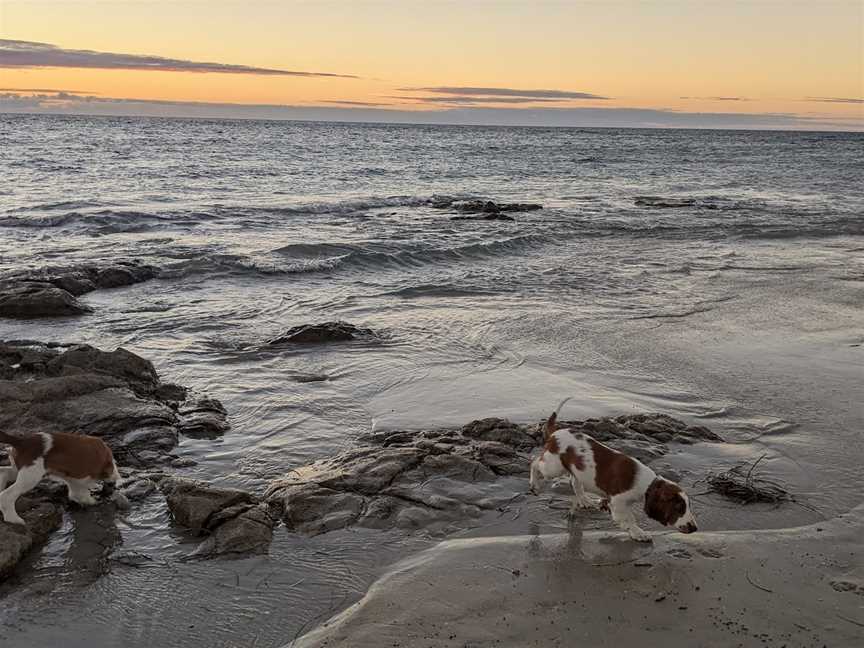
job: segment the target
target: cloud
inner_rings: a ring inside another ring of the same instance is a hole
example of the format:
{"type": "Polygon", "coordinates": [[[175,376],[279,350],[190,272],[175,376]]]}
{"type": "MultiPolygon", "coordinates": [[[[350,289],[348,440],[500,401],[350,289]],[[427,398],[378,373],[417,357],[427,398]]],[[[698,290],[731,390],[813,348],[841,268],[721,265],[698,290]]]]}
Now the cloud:
{"type": "Polygon", "coordinates": [[[545,106],[541,107],[509,107],[467,106],[416,110],[359,106],[312,106],[241,104],[116,98],[64,94],[27,96],[10,93],[0,93],[0,112],[75,115],[130,116],[243,119],[296,120],[375,123],[561,127],[659,128],[823,130],[864,131],[864,119],[808,116],[785,113],[747,113],[689,112],[659,109],[545,106]]]}
{"type": "Polygon", "coordinates": [[[0,92],[19,93],[61,93],[83,95],[93,95],[100,94],[89,91],[84,91],[64,89],[25,88],[0,88],[0,92]]]}
{"type": "Polygon", "coordinates": [[[302,71],[296,71],[231,64],[193,61],[155,56],[66,49],[45,43],[16,40],[0,39],[0,68],[39,67],[114,69],[152,71],[211,73],[285,76],[358,78],[352,75],[302,71]]]}
{"type": "Polygon", "coordinates": [[[483,87],[461,87],[439,86],[437,87],[424,87],[400,88],[399,90],[405,92],[426,92],[435,94],[454,95],[465,97],[473,96],[478,97],[511,97],[544,99],[573,99],[606,100],[610,98],[583,92],[543,89],[526,89],[483,87]]]}
{"type": "Polygon", "coordinates": [[[327,100],[321,102],[323,103],[350,106],[367,107],[384,106],[393,105],[388,103],[374,102],[351,101],[349,100],[327,100]]]}
{"type": "Polygon", "coordinates": [[[831,103],[864,104],[864,99],[860,98],[838,98],[816,97],[809,97],[805,101],[831,103]]]}
{"type": "Polygon", "coordinates": [[[406,99],[420,103],[445,104],[473,105],[480,104],[513,104],[536,103],[550,103],[567,101],[563,99],[547,98],[515,97],[495,97],[469,96],[453,95],[455,96],[395,97],[391,97],[404,100],[406,99]]]}
{"type": "Polygon", "coordinates": [[[744,97],[724,96],[698,97],[693,97],[683,96],[679,99],[684,99],[708,101],[749,101],[750,99],[744,97]]]}

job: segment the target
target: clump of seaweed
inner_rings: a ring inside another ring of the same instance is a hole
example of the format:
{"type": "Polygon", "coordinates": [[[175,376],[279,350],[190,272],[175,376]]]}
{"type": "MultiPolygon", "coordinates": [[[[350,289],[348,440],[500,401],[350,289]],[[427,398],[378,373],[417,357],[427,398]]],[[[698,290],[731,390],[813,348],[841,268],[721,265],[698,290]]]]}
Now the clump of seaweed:
{"type": "Polygon", "coordinates": [[[740,503],[747,504],[762,502],[777,504],[784,501],[792,501],[793,499],[789,492],[779,483],[759,476],[756,472],[756,468],[766,455],[762,455],[753,462],[743,462],[724,472],[709,474],[706,479],[710,491],[715,492],[740,503]]]}

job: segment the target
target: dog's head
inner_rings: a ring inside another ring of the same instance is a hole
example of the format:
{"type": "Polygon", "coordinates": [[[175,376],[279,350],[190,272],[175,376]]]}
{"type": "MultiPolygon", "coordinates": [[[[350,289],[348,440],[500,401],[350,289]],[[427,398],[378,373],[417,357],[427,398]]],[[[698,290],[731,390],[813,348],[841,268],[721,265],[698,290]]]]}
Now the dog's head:
{"type": "Polygon", "coordinates": [[[691,533],[697,530],[696,521],[691,509],[688,496],[679,485],[663,478],[658,476],[651,484],[645,494],[645,511],[648,516],[666,526],[673,526],[683,533],[691,533]]]}

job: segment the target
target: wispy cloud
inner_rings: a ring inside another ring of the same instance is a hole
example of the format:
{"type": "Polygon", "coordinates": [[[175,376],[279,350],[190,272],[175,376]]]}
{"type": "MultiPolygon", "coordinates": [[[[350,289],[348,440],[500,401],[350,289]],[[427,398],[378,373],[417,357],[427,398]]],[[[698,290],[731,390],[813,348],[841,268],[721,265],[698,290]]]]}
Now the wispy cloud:
{"type": "Polygon", "coordinates": [[[412,110],[383,107],[346,105],[318,106],[239,104],[212,102],[192,102],[169,100],[145,100],[74,95],[64,93],[27,96],[13,93],[0,93],[0,113],[22,113],[84,115],[248,119],[303,120],[379,123],[566,127],[767,129],[864,131],[864,119],[809,116],[786,113],[744,113],[690,112],[656,109],[556,106],[524,107],[463,106],[412,110]]]}
{"type": "Polygon", "coordinates": [[[828,103],[835,103],[858,104],[864,104],[864,99],[860,98],[843,98],[821,97],[807,97],[805,101],[828,103]]]}
{"type": "Polygon", "coordinates": [[[491,87],[471,87],[437,86],[435,87],[414,87],[400,88],[399,90],[405,92],[422,92],[445,95],[453,95],[463,97],[511,97],[544,99],[559,99],[606,100],[610,98],[589,93],[550,89],[526,89],[491,87]]]}
{"type": "Polygon", "coordinates": [[[422,103],[460,105],[508,104],[549,103],[553,103],[565,101],[565,99],[521,97],[499,97],[465,96],[456,95],[452,96],[431,96],[409,97],[391,97],[406,100],[422,103]]]}
{"type": "Polygon", "coordinates": [[[713,101],[749,101],[751,100],[745,97],[727,96],[720,96],[698,97],[681,96],[680,99],[690,100],[713,101]]]}
{"type": "Polygon", "coordinates": [[[0,88],[0,92],[19,93],[63,93],[73,95],[95,95],[100,94],[89,91],[64,89],[27,88],[0,88]]]}
{"type": "Polygon", "coordinates": [[[46,43],[16,40],[0,39],[0,68],[19,68],[42,67],[111,69],[207,73],[285,76],[358,78],[352,75],[317,72],[276,69],[224,63],[204,62],[168,58],[159,56],[116,53],[87,50],[67,49],[46,43]]]}
{"type": "Polygon", "coordinates": [[[392,104],[381,102],[369,102],[345,100],[326,100],[321,102],[322,103],[347,106],[368,107],[387,106],[392,104]]]}

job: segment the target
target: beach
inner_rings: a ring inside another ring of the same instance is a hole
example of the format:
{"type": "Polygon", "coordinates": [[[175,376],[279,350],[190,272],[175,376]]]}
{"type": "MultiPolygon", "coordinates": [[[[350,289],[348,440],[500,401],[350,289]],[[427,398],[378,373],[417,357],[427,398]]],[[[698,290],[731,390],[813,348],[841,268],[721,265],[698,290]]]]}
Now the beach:
{"type": "MultiPolygon", "coordinates": [[[[0,585],[0,637],[5,645],[132,646],[375,645],[378,618],[412,631],[384,635],[396,645],[531,645],[564,639],[551,625],[564,604],[574,638],[630,640],[649,626],[673,645],[854,645],[863,622],[860,537],[864,249],[861,134],[402,126],[180,119],[1,116],[0,161],[11,177],[0,194],[0,278],[9,289],[64,277],[93,283],[75,297],[83,312],[53,317],[0,318],[0,340],[126,349],[155,368],[147,406],[171,419],[171,446],[126,467],[129,482],[155,472],[250,494],[249,502],[262,507],[273,484],[370,443],[368,435],[405,431],[405,454],[416,451],[421,431],[460,430],[474,420],[497,417],[529,430],[569,396],[562,418],[569,421],[659,413],[719,435],[722,442],[653,439],[641,445],[655,470],[679,480],[692,494],[701,532],[684,538],[649,522],[653,548],[625,541],[602,512],[567,519],[566,484],[529,497],[525,473],[499,469],[483,480],[452,474],[438,497],[462,497],[462,508],[375,526],[358,522],[315,531],[277,519],[263,551],[194,558],[203,538],[178,525],[162,483],[121,512],[62,509],[59,525],[0,585]],[[759,474],[783,485],[788,501],[744,505],[709,491],[705,477],[760,458],[759,474]],[[296,328],[341,321],[357,327],[351,338],[297,344],[296,328]],[[819,606],[808,609],[798,584],[813,582],[819,606]],[[183,386],[184,398],[157,393],[161,383],[183,386]],[[460,604],[424,608],[413,596],[460,604]],[[676,630],[682,613],[697,643],[676,630]],[[630,585],[623,599],[613,588],[622,578],[630,585]],[[508,618],[503,627],[489,611],[493,606],[508,618]],[[213,433],[199,433],[203,411],[213,433]]],[[[510,448],[523,461],[534,449],[514,441],[510,448]]],[[[367,509],[379,491],[358,494],[367,509]]]]}

